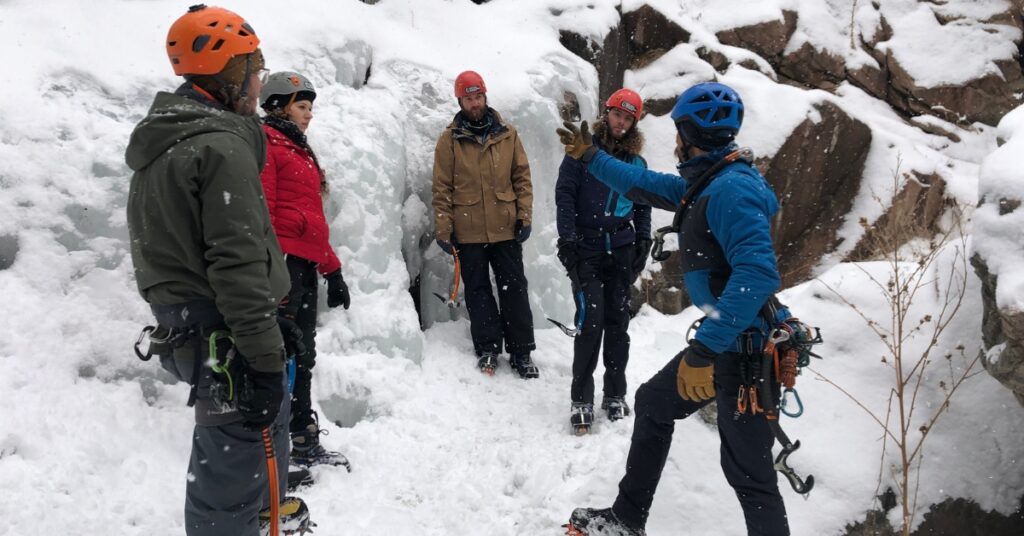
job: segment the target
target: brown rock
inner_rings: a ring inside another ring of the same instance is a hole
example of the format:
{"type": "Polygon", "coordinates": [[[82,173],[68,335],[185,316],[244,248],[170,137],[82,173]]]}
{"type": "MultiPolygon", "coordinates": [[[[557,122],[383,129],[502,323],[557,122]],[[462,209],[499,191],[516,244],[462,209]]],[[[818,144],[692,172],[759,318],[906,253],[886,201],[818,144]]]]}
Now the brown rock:
{"type": "Polygon", "coordinates": [[[761,162],[765,177],[773,185],[781,205],[773,231],[784,288],[805,279],[814,265],[838,244],[836,233],[852,206],[853,199],[858,191],[872,137],[870,127],[850,117],[833,103],[825,102],[815,107],[822,117],[817,123],[808,118],[796,128],[775,156],[761,162]]]}
{"type": "Polygon", "coordinates": [[[640,280],[640,288],[633,287],[632,294],[631,308],[634,313],[645,303],[649,304],[656,310],[664,314],[676,314],[682,311],[690,302],[682,284],[682,277],[681,256],[674,251],[670,258],[663,262],[661,270],[652,273],[653,278],[645,278],[640,280]]]}
{"type": "Polygon", "coordinates": [[[807,87],[828,90],[832,90],[842,81],[846,78],[846,68],[843,59],[824,51],[819,50],[809,43],[804,43],[799,49],[781,58],[777,68],[780,74],[807,87]]]}
{"type": "Polygon", "coordinates": [[[729,67],[730,63],[727,57],[723,54],[717,51],[702,46],[696,49],[697,56],[710,65],[719,73],[724,73],[729,67]]]}
{"type": "Polygon", "coordinates": [[[784,10],[782,19],[723,31],[716,34],[719,41],[725,44],[750,50],[774,64],[776,60],[780,57],[796,28],[797,16],[796,12],[784,10]]]}
{"type": "Polygon", "coordinates": [[[938,174],[923,175],[915,171],[905,176],[904,188],[894,197],[892,204],[886,211],[869,229],[844,260],[852,262],[871,260],[891,250],[894,238],[898,245],[917,237],[933,237],[939,230],[937,226],[938,221],[948,204],[944,195],[945,189],[945,182],[938,174]]]}
{"type": "Polygon", "coordinates": [[[630,67],[636,69],[649,64],[678,44],[688,42],[690,38],[690,34],[675,23],[669,20],[660,12],[645,4],[638,9],[624,14],[620,25],[624,30],[629,39],[629,45],[630,67]],[[644,58],[644,63],[635,61],[644,58]]]}
{"type": "Polygon", "coordinates": [[[865,65],[857,69],[846,71],[848,79],[852,84],[860,88],[869,94],[880,99],[885,100],[888,92],[888,83],[886,73],[877,67],[869,65],[865,65]]]}
{"type": "Polygon", "coordinates": [[[983,317],[982,333],[984,346],[981,356],[982,365],[995,379],[1012,391],[1020,404],[1024,407],[1024,313],[999,310],[996,301],[997,280],[994,274],[990,274],[987,263],[976,253],[971,259],[971,263],[982,283],[983,317]],[[1001,344],[1005,344],[1001,351],[996,353],[992,360],[987,358],[987,354],[993,352],[993,348],[1001,344]]]}
{"type": "Polygon", "coordinates": [[[890,104],[911,115],[926,114],[936,115],[948,121],[959,124],[978,122],[994,125],[1009,111],[1021,104],[1020,94],[1024,94],[1024,73],[1019,62],[1006,60],[995,62],[1002,74],[992,73],[963,85],[921,88],[900,64],[890,51],[885,58],[890,77],[890,104]]]}
{"type": "Polygon", "coordinates": [[[657,116],[663,115],[669,113],[675,105],[676,98],[665,98],[661,99],[649,99],[644,101],[645,114],[649,114],[657,116]]]}

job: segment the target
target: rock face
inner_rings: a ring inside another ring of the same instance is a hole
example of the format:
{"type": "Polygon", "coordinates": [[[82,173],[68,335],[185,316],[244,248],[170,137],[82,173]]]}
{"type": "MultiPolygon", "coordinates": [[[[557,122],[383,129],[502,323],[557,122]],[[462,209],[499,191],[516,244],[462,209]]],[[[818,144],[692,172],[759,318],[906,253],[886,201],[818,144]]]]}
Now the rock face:
{"type": "Polygon", "coordinates": [[[678,44],[689,41],[691,35],[650,6],[645,5],[622,16],[619,26],[610,30],[602,43],[598,44],[583,36],[564,30],[560,32],[560,42],[570,51],[595,66],[599,77],[599,99],[604,100],[623,85],[624,74],[627,69],[640,67],[650,63],[678,44]]]}
{"type": "Polygon", "coordinates": [[[805,280],[824,253],[833,249],[837,243],[835,236],[857,193],[872,137],[869,127],[863,123],[851,118],[836,105],[826,102],[817,107],[820,117],[819,121],[807,119],[796,128],[776,155],[759,163],[762,171],[775,190],[780,202],[780,211],[775,220],[773,232],[784,287],[805,280]]]}
{"type": "Polygon", "coordinates": [[[990,349],[981,359],[986,370],[1001,383],[1012,391],[1019,402],[1024,406],[1024,313],[1016,313],[1000,310],[996,303],[997,277],[989,271],[987,264],[979,255],[973,255],[971,262],[982,283],[983,311],[983,323],[982,327],[984,347],[990,349]]]}

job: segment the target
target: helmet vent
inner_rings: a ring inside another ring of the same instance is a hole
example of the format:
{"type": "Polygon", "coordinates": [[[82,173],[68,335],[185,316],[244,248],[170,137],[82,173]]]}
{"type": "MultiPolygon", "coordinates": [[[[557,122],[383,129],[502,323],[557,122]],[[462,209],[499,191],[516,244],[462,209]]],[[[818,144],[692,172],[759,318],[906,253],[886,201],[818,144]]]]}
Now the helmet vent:
{"type": "Polygon", "coordinates": [[[196,53],[200,52],[206,45],[212,36],[204,34],[196,37],[192,44],[192,52],[196,53]]]}
{"type": "MultiPolygon", "coordinates": [[[[242,30],[243,30],[248,33],[246,34],[245,35],[251,34],[255,34],[255,32],[253,28],[246,22],[241,25],[242,30]]],[[[241,32],[240,30],[240,35],[242,35],[241,32]]]]}
{"type": "Polygon", "coordinates": [[[219,39],[211,49],[212,51],[216,51],[220,49],[223,45],[225,41],[223,39],[219,39]]]}

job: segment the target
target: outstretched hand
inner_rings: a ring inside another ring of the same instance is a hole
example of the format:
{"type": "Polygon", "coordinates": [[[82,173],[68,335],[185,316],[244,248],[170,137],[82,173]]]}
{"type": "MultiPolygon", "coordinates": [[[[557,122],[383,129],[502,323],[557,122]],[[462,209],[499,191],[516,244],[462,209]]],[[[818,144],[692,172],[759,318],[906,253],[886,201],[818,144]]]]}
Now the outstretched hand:
{"type": "Polygon", "coordinates": [[[593,146],[593,139],[589,129],[587,121],[583,121],[578,127],[566,120],[563,124],[564,128],[555,129],[561,142],[565,147],[566,154],[575,159],[585,162],[589,162],[596,150],[593,146]]]}

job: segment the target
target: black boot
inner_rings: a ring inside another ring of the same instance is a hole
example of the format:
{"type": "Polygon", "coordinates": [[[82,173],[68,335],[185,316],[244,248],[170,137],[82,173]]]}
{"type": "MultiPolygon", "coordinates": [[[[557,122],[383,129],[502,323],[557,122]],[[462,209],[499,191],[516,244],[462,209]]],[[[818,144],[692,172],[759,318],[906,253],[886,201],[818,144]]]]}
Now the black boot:
{"type": "Polygon", "coordinates": [[[498,366],[498,357],[496,353],[490,352],[485,352],[478,358],[478,368],[485,374],[489,376],[493,376],[498,366]]]}
{"type": "Polygon", "coordinates": [[[565,526],[567,530],[567,536],[645,536],[645,530],[627,525],[616,516],[611,508],[602,509],[582,508],[577,508],[572,513],[569,524],[565,526]]]}
{"type": "Polygon", "coordinates": [[[529,353],[524,353],[522,354],[512,354],[510,358],[510,365],[519,375],[523,379],[539,378],[539,368],[533,363],[529,353]]]}
{"type": "Polygon", "coordinates": [[[582,403],[574,402],[572,405],[570,421],[575,435],[584,435],[590,432],[593,422],[593,404],[587,403],[582,403]]]}
{"type": "Polygon", "coordinates": [[[287,489],[290,493],[300,488],[315,483],[315,480],[310,471],[303,467],[293,465],[289,467],[287,479],[287,489]]]}
{"type": "MultiPolygon", "coordinates": [[[[281,500],[278,515],[280,533],[285,535],[304,534],[311,531],[317,525],[311,521],[309,511],[303,500],[296,497],[286,497],[281,500]]],[[[270,531],[270,508],[259,511],[260,536],[268,536],[270,531]]]]}
{"type": "Polygon", "coordinates": [[[324,465],[343,466],[351,473],[351,466],[347,458],[341,453],[327,450],[320,445],[319,438],[320,434],[327,435],[328,431],[319,428],[317,412],[313,412],[314,422],[308,425],[305,429],[291,434],[292,445],[291,462],[302,467],[310,467],[314,465],[324,465]]]}
{"type": "Polygon", "coordinates": [[[607,411],[608,417],[610,421],[616,421],[624,418],[630,415],[630,408],[623,397],[605,396],[600,407],[607,411]]]}

